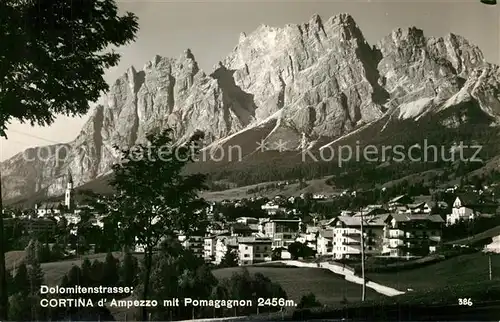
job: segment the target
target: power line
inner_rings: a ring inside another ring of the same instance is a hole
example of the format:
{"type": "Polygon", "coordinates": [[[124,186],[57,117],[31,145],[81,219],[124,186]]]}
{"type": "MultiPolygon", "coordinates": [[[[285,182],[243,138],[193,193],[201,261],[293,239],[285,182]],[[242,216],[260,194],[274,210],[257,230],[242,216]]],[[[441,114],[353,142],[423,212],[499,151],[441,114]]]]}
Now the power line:
{"type": "MultiPolygon", "coordinates": [[[[45,141],[51,143],[58,144],[62,144],[64,143],[54,141],[49,139],[48,139],[38,136],[24,132],[10,129],[8,131],[23,135],[34,138],[45,141]]],[[[8,141],[10,141],[9,139],[8,141]]]]}
{"type": "Polygon", "coordinates": [[[360,212],[361,216],[360,220],[361,226],[361,260],[362,278],[363,282],[362,287],[362,297],[361,301],[365,301],[366,291],[366,287],[365,266],[365,259],[364,246],[365,248],[364,241],[364,225],[363,220],[364,222],[363,213],[363,209],[361,209],[360,212]]]}

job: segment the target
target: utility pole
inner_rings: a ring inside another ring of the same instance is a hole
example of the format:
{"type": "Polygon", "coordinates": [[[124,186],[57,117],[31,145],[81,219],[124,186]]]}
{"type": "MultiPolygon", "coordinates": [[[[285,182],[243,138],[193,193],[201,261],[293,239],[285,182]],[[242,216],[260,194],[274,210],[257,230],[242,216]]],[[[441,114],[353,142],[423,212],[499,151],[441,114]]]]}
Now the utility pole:
{"type": "MultiPolygon", "coordinates": [[[[7,320],[8,316],[8,301],[7,284],[6,277],[5,252],[5,247],[2,240],[0,243],[0,320],[7,320]]],[[[4,217],[3,219],[4,214],[3,209],[2,199],[1,178],[0,180],[0,235],[3,240],[4,232],[4,217]]]]}
{"type": "Polygon", "coordinates": [[[492,278],[492,267],[491,258],[491,254],[487,255],[489,256],[489,279],[491,282],[492,278]]]}
{"type": "Polygon", "coordinates": [[[360,212],[360,218],[361,223],[360,227],[361,233],[361,260],[362,280],[363,280],[362,285],[362,301],[365,301],[366,287],[365,271],[365,267],[364,240],[364,225],[363,220],[364,222],[363,214],[363,210],[361,207],[360,212]]]}

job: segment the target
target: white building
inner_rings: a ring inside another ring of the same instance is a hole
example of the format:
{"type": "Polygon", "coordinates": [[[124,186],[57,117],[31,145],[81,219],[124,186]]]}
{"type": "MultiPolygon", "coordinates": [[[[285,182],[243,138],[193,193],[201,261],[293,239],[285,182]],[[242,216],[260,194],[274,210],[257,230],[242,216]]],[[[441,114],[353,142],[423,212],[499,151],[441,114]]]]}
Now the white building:
{"type": "Polygon", "coordinates": [[[269,202],[261,206],[261,209],[267,212],[269,216],[270,215],[275,215],[277,212],[281,210],[280,206],[276,203],[272,201],[269,201],[269,202]]]}
{"type": "Polygon", "coordinates": [[[452,213],[447,215],[446,221],[446,225],[453,225],[462,220],[470,220],[475,219],[476,215],[474,207],[478,202],[473,198],[462,197],[458,196],[455,200],[452,207],[452,213]]]}
{"type": "Polygon", "coordinates": [[[361,257],[361,240],[362,236],[361,231],[361,220],[363,220],[363,234],[364,250],[366,255],[381,253],[381,247],[383,232],[383,228],[385,225],[384,220],[389,215],[385,214],[371,214],[369,213],[365,216],[341,216],[337,217],[331,224],[333,232],[333,253],[336,259],[361,257]]]}
{"type": "Polygon", "coordinates": [[[72,176],[70,171],[68,169],[67,181],[67,185],[65,193],[65,202],[64,204],[66,208],[67,209],[71,211],[74,207],[75,202],[74,197],[74,192],[73,181],[72,176]]]}
{"type": "Polygon", "coordinates": [[[333,229],[321,229],[319,232],[317,239],[317,254],[321,256],[333,255],[333,229]]]}
{"type": "Polygon", "coordinates": [[[256,263],[262,262],[271,261],[272,252],[271,247],[272,242],[270,238],[248,237],[239,237],[237,241],[238,245],[239,265],[250,265],[256,263]]]}
{"type": "Polygon", "coordinates": [[[301,230],[302,222],[300,218],[298,219],[268,219],[266,222],[262,223],[263,227],[264,234],[268,237],[272,239],[273,243],[273,248],[286,248],[295,241],[301,230]]]}
{"type": "Polygon", "coordinates": [[[204,238],[204,240],[203,257],[206,263],[207,262],[215,262],[216,241],[216,236],[208,236],[204,238]]]}
{"type": "Polygon", "coordinates": [[[452,213],[447,215],[446,220],[446,225],[452,225],[462,220],[472,220],[478,217],[483,216],[488,216],[496,214],[497,208],[499,206],[492,202],[484,202],[480,200],[477,196],[470,194],[466,194],[462,195],[459,195],[455,200],[452,207],[452,213]]]}

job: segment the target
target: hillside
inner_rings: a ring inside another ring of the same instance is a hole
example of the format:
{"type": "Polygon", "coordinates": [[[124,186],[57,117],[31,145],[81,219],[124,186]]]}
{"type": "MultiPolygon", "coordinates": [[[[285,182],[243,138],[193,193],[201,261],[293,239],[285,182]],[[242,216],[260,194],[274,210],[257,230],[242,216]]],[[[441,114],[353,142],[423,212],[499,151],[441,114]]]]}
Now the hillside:
{"type": "MultiPolygon", "coordinates": [[[[334,307],[340,306],[341,301],[345,298],[350,302],[356,302],[360,300],[361,292],[360,285],[346,281],[343,277],[321,269],[311,268],[269,267],[249,266],[248,269],[251,274],[259,272],[268,277],[273,281],[279,283],[287,293],[290,298],[298,303],[303,295],[313,292],[321,303],[334,307]],[[300,275],[300,279],[296,278],[300,275]]],[[[83,258],[77,259],[46,263],[41,265],[45,275],[45,283],[49,285],[57,285],[61,281],[63,276],[68,273],[72,266],[76,265],[81,266],[83,258]]],[[[24,258],[24,252],[8,252],[6,256],[7,269],[14,269],[24,258]]],[[[232,268],[215,269],[213,272],[217,278],[229,278],[234,273],[242,269],[240,267],[232,268]]],[[[368,288],[367,299],[376,300],[383,298],[383,296],[368,288]]],[[[85,256],[92,261],[97,260],[104,261],[106,254],[94,254],[85,256]]],[[[121,258],[121,253],[117,252],[113,254],[116,258],[121,258]]]]}
{"type": "MultiPolygon", "coordinates": [[[[346,281],[344,277],[321,269],[313,268],[270,267],[264,267],[255,266],[247,268],[251,275],[258,272],[268,277],[274,282],[279,283],[287,293],[288,297],[298,303],[303,295],[313,292],[321,303],[333,307],[340,307],[344,297],[350,302],[358,302],[361,298],[361,289],[360,285],[346,281]]],[[[230,277],[233,273],[238,272],[242,268],[225,268],[212,271],[217,278],[223,278],[230,277]]],[[[374,300],[378,300],[385,297],[368,288],[367,293],[367,298],[374,300]]]]}
{"type": "Polygon", "coordinates": [[[452,241],[451,241],[446,244],[461,245],[472,245],[480,242],[484,242],[488,243],[491,242],[492,238],[497,236],[500,235],[500,226],[496,226],[483,232],[470,236],[470,237],[452,241]]]}
{"type": "MultiPolygon", "coordinates": [[[[405,289],[412,288],[416,292],[430,291],[440,289],[448,286],[471,285],[489,282],[489,259],[487,254],[479,252],[477,253],[455,257],[433,264],[419,268],[387,273],[371,273],[366,276],[375,282],[399,289],[405,289]]],[[[500,281],[500,254],[491,255],[493,276],[494,280],[500,281]]]]}

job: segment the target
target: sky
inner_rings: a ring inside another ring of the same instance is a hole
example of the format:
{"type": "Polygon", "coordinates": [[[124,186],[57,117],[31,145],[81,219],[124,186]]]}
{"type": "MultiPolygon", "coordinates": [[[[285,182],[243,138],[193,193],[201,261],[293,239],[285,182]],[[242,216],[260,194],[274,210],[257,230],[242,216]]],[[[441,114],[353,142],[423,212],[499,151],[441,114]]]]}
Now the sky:
{"type": "MultiPolygon", "coordinates": [[[[489,6],[481,4],[478,0],[410,0],[390,1],[373,0],[315,1],[311,0],[293,1],[252,1],[230,0],[226,1],[200,0],[196,1],[182,0],[173,1],[117,0],[118,6],[122,12],[129,11],[133,12],[138,16],[140,29],[135,42],[118,50],[122,57],[119,65],[108,70],[105,75],[105,79],[110,85],[132,65],[139,70],[156,55],[178,58],[187,48],[191,49],[200,67],[208,73],[212,72],[214,66],[233,50],[237,43],[241,32],[250,33],[262,24],[278,27],[291,23],[306,23],[313,14],[318,14],[325,20],[334,15],[345,12],[352,15],[369,43],[373,44],[396,28],[414,26],[424,30],[425,36],[443,36],[451,32],[465,37],[480,48],[489,62],[500,64],[500,6],[489,6]]],[[[87,115],[80,118],[58,117],[55,123],[49,127],[32,127],[28,124],[10,123],[7,131],[8,139],[0,139],[0,160],[4,160],[31,147],[72,141],[78,134],[82,126],[88,118],[87,115]]]]}

